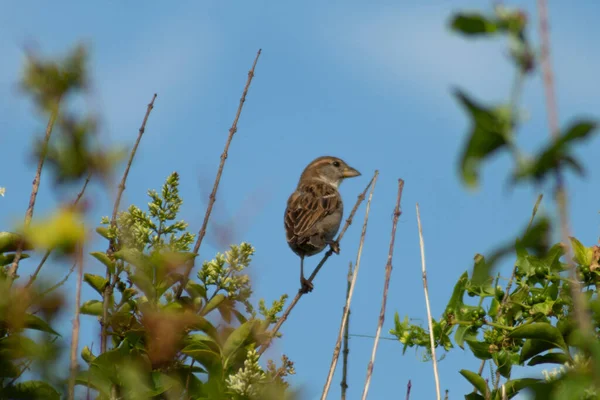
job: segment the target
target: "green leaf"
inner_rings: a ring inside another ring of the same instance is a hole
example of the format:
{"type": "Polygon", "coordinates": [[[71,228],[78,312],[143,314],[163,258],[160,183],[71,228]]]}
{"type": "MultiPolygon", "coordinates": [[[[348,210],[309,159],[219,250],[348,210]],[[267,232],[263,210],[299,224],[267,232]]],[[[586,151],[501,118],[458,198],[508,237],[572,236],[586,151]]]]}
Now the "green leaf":
{"type": "Polygon", "coordinates": [[[539,355],[532,358],[528,364],[530,366],[549,363],[556,364],[564,364],[570,360],[568,356],[561,352],[553,352],[542,355],[539,355]]]}
{"type": "Polygon", "coordinates": [[[108,227],[101,226],[96,228],[96,232],[109,241],[111,238],[109,231],[110,232],[108,227]]]}
{"type": "Polygon", "coordinates": [[[460,13],[453,16],[450,25],[453,30],[468,36],[487,35],[497,32],[498,28],[496,22],[489,19],[478,13],[460,13]]]}
{"type": "Polygon", "coordinates": [[[480,163],[495,152],[508,144],[508,139],[512,132],[511,123],[510,118],[506,109],[498,108],[494,109],[484,107],[468,97],[465,93],[459,90],[455,90],[454,94],[470,115],[471,119],[471,129],[470,136],[461,156],[461,173],[463,181],[467,186],[474,188],[478,186],[479,169],[480,163]]]}
{"type": "Polygon", "coordinates": [[[455,285],[452,295],[447,305],[445,310],[445,314],[451,312],[454,314],[458,314],[458,310],[463,304],[463,299],[466,288],[468,281],[468,273],[466,270],[461,276],[455,285]]]}
{"type": "Polygon", "coordinates": [[[545,351],[556,348],[558,347],[554,344],[546,341],[535,339],[527,339],[524,344],[521,351],[520,358],[520,363],[523,363],[529,359],[545,351]]]}
{"type": "Polygon", "coordinates": [[[481,376],[474,372],[464,369],[459,371],[473,386],[477,388],[480,393],[485,396],[487,393],[491,393],[487,384],[481,376]]]}
{"type": "Polygon", "coordinates": [[[517,327],[517,328],[509,333],[509,337],[514,338],[534,339],[543,341],[554,344],[556,346],[568,352],[567,346],[559,329],[546,322],[534,322],[517,327]]]}
{"type": "MultiPolygon", "coordinates": [[[[24,237],[18,234],[10,232],[0,232],[0,253],[12,252],[16,252],[18,249],[19,241],[23,239],[24,237]]],[[[32,250],[33,248],[30,243],[25,242],[23,246],[23,250],[32,250]]]]}
{"type": "Polygon", "coordinates": [[[224,358],[227,359],[231,358],[245,343],[248,338],[252,332],[254,325],[255,321],[251,320],[241,325],[230,334],[225,342],[223,346],[222,353],[224,358]]]}
{"type": "Polygon", "coordinates": [[[585,266],[590,266],[592,262],[593,258],[593,250],[590,248],[584,246],[579,240],[574,237],[570,237],[570,239],[574,253],[574,258],[576,262],[580,265],[585,266]]]}
{"type": "Polygon", "coordinates": [[[225,300],[226,296],[222,294],[219,293],[214,296],[206,305],[203,310],[202,309],[201,315],[206,315],[211,311],[216,308],[225,300]]]}
{"type": "Polygon", "coordinates": [[[492,355],[489,350],[490,344],[483,342],[475,341],[477,340],[466,339],[465,341],[475,356],[476,357],[482,360],[487,360],[492,358],[492,355]]]}
{"type": "Polygon", "coordinates": [[[520,379],[510,380],[504,384],[506,395],[510,398],[515,394],[519,393],[522,390],[536,384],[541,381],[540,379],[528,378],[524,378],[520,379]]]}
{"type": "MultiPolygon", "coordinates": [[[[0,254],[0,267],[5,266],[10,264],[14,261],[16,254],[0,254]]],[[[22,253],[20,259],[21,261],[30,257],[27,253],[22,253]]]]}
{"type": "Polygon", "coordinates": [[[59,333],[52,329],[48,323],[42,319],[32,314],[25,314],[25,318],[24,325],[26,328],[40,331],[56,335],[61,336],[59,333]]]}
{"type": "Polygon", "coordinates": [[[96,357],[88,346],[84,346],[84,347],[81,352],[81,356],[83,360],[87,362],[89,364],[93,362],[96,358],[96,357]]]}
{"type": "Polygon", "coordinates": [[[90,254],[107,267],[110,273],[113,274],[115,273],[115,265],[113,261],[111,261],[109,257],[103,252],[91,252],[90,254]]]}
{"type": "Polygon", "coordinates": [[[15,384],[14,386],[10,386],[5,388],[2,393],[3,394],[2,398],[29,400],[60,400],[61,398],[59,392],[47,383],[42,381],[36,381],[32,380],[15,384]]]}
{"type": "Polygon", "coordinates": [[[90,285],[97,292],[101,295],[103,295],[105,287],[108,283],[108,281],[103,277],[102,276],[85,273],[84,276],[84,281],[90,285]]]}
{"type": "Polygon", "coordinates": [[[86,302],[81,306],[80,311],[82,314],[99,316],[103,315],[103,304],[101,301],[97,300],[91,300],[86,302]]]}

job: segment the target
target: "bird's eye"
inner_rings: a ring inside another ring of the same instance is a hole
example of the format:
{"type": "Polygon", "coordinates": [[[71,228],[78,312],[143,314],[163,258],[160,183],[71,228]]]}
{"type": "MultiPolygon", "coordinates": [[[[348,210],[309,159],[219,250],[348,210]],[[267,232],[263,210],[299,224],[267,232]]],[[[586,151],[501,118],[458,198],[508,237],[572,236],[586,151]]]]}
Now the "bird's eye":
{"type": "Polygon", "coordinates": [[[335,161],[331,164],[335,167],[339,167],[340,165],[341,164],[337,161],[335,161]]]}

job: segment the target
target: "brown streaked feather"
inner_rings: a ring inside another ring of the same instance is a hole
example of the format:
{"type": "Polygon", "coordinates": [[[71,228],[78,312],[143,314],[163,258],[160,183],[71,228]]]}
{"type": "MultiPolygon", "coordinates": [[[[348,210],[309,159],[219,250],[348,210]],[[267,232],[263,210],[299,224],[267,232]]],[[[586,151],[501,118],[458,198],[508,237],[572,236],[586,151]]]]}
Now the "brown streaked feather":
{"type": "Polygon", "coordinates": [[[341,207],[341,199],[337,190],[333,187],[325,183],[317,182],[313,181],[300,185],[294,193],[289,197],[285,217],[285,222],[286,238],[290,246],[300,247],[308,242],[312,236],[319,233],[318,228],[319,222],[329,215],[333,213],[341,207]]]}

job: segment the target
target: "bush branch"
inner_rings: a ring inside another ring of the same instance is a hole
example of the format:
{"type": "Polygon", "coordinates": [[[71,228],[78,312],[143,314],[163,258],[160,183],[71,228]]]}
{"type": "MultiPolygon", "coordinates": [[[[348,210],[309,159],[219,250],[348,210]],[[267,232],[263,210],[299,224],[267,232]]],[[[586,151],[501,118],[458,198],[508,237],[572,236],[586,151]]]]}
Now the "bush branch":
{"type": "Polygon", "coordinates": [[[397,223],[401,213],[400,205],[404,184],[404,180],[400,179],[398,181],[398,191],[396,205],[394,210],[392,227],[389,250],[385,271],[385,277],[382,301],[378,324],[371,357],[367,370],[367,375],[362,396],[362,400],[366,400],[372,375],[376,353],[382,328],[385,318],[385,314],[389,285],[392,269],[392,263],[396,231],[397,223]]]}
{"type": "Polygon", "coordinates": [[[364,220],[354,269],[349,287],[339,331],[333,353],[329,371],[325,385],[322,393],[321,400],[325,400],[328,394],[333,377],[337,364],[341,345],[342,337],[346,329],[350,311],[350,306],[359,270],[363,247],[366,236],[369,214],[372,198],[376,183],[378,173],[376,170],[374,177],[373,185],[371,187],[366,207],[364,220]]]}
{"type": "MultiPolygon", "coordinates": [[[[131,151],[130,156],[118,188],[117,194],[113,208],[111,219],[111,228],[115,229],[117,224],[117,215],[123,193],[125,189],[125,184],[134,158],[145,130],[147,121],[154,106],[155,99],[157,98],[156,92],[152,98],[151,102],[147,106],[147,110],[138,133],[136,141],[131,151]]],[[[107,270],[107,284],[104,290],[103,297],[103,310],[101,322],[101,353],[105,353],[107,346],[107,326],[109,301],[117,279],[107,270]]],[[[113,259],[113,253],[117,250],[115,238],[112,238],[109,243],[109,248],[107,253],[113,259]]]]}
{"type": "MultiPolygon", "coordinates": [[[[304,294],[300,289],[297,294],[279,319],[271,332],[269,339],[262,345],[258,352],[259,355],[262,355],[270,345],[273,339],[299,300],[304,294]]],[[[379,171],[375,171],[374,175],[361,194],[359,194],[357,200],[336,240],[337,243],[339,243],[347,230],[352,223],[354,217],[360,205],[365,198],[367,192],[376,179],[379,171]]],[[[307,281],[312,282],[320,269],[331,255],[333,254],[333,250],[330,247],[307,281]]]]}
{"type": "Polygon", "coordinates": [[[434,375],[436,386],[437,399],[441,400],[441,394],[439,376],[435,347],[435,342],[431,312],[428,289],[427,275],[426,270],[425,252],[424,243],[421,220],[420,217],[420,212],[418,202],[416,205],[416,210],[418,225],[420,249],[422,266],[422,276],[426,306],[428,318],[428,322],[430,337],[430,350],[431,348],[434,375]]]}
{"type": "MultiPolygon", "coordinates": [[[[193,252],[198,254],[203,240],[206,234],[208,224],[214,204],[216,200],[216,195],[220,182],[225,163],[228,156],[228,151],[233,138],[237,130],[237,124],[241,114],[246,97],[254,75],[255,68],[261,53],[261,49],[259,49],[254,60],[252,67],[248,73],[248,77],[244,88],[234,120],[230,129],[228,137],[223,151],[220,158],[220,162],[215,179],[212,190],[209,196],[209,201],[202,225],[195,244],[193,252]]],[[[186,286],[192,270],[194,266],[194,259],[187,264],[182,281],[176,292],[176,299],[180,298],[184,289],[186,286]]]]}

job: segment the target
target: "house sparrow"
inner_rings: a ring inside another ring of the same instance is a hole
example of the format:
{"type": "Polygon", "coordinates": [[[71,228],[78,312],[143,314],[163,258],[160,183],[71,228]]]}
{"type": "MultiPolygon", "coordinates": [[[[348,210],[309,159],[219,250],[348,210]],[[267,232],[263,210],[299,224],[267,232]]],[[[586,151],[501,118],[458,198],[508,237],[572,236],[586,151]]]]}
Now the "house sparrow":
{"type": "Polygon", "coordinates": [[[328,156],[323,156],[314,160],[306,167],[302,173],[295,191],[288,199],[284,217],[284,224],[288,245],[301,259],[300,271],[301,291],[305,293],[312,291],[313,285],[304,277],[303,268],[304,257],[311,256],[323,251],[328,244],[335,253],[339,255],[339,247],[334,238],[338,231],[341,223],[343,212],[343,203],[338,188],[343,179],[362,175],[339,158],[328,156]]]}

